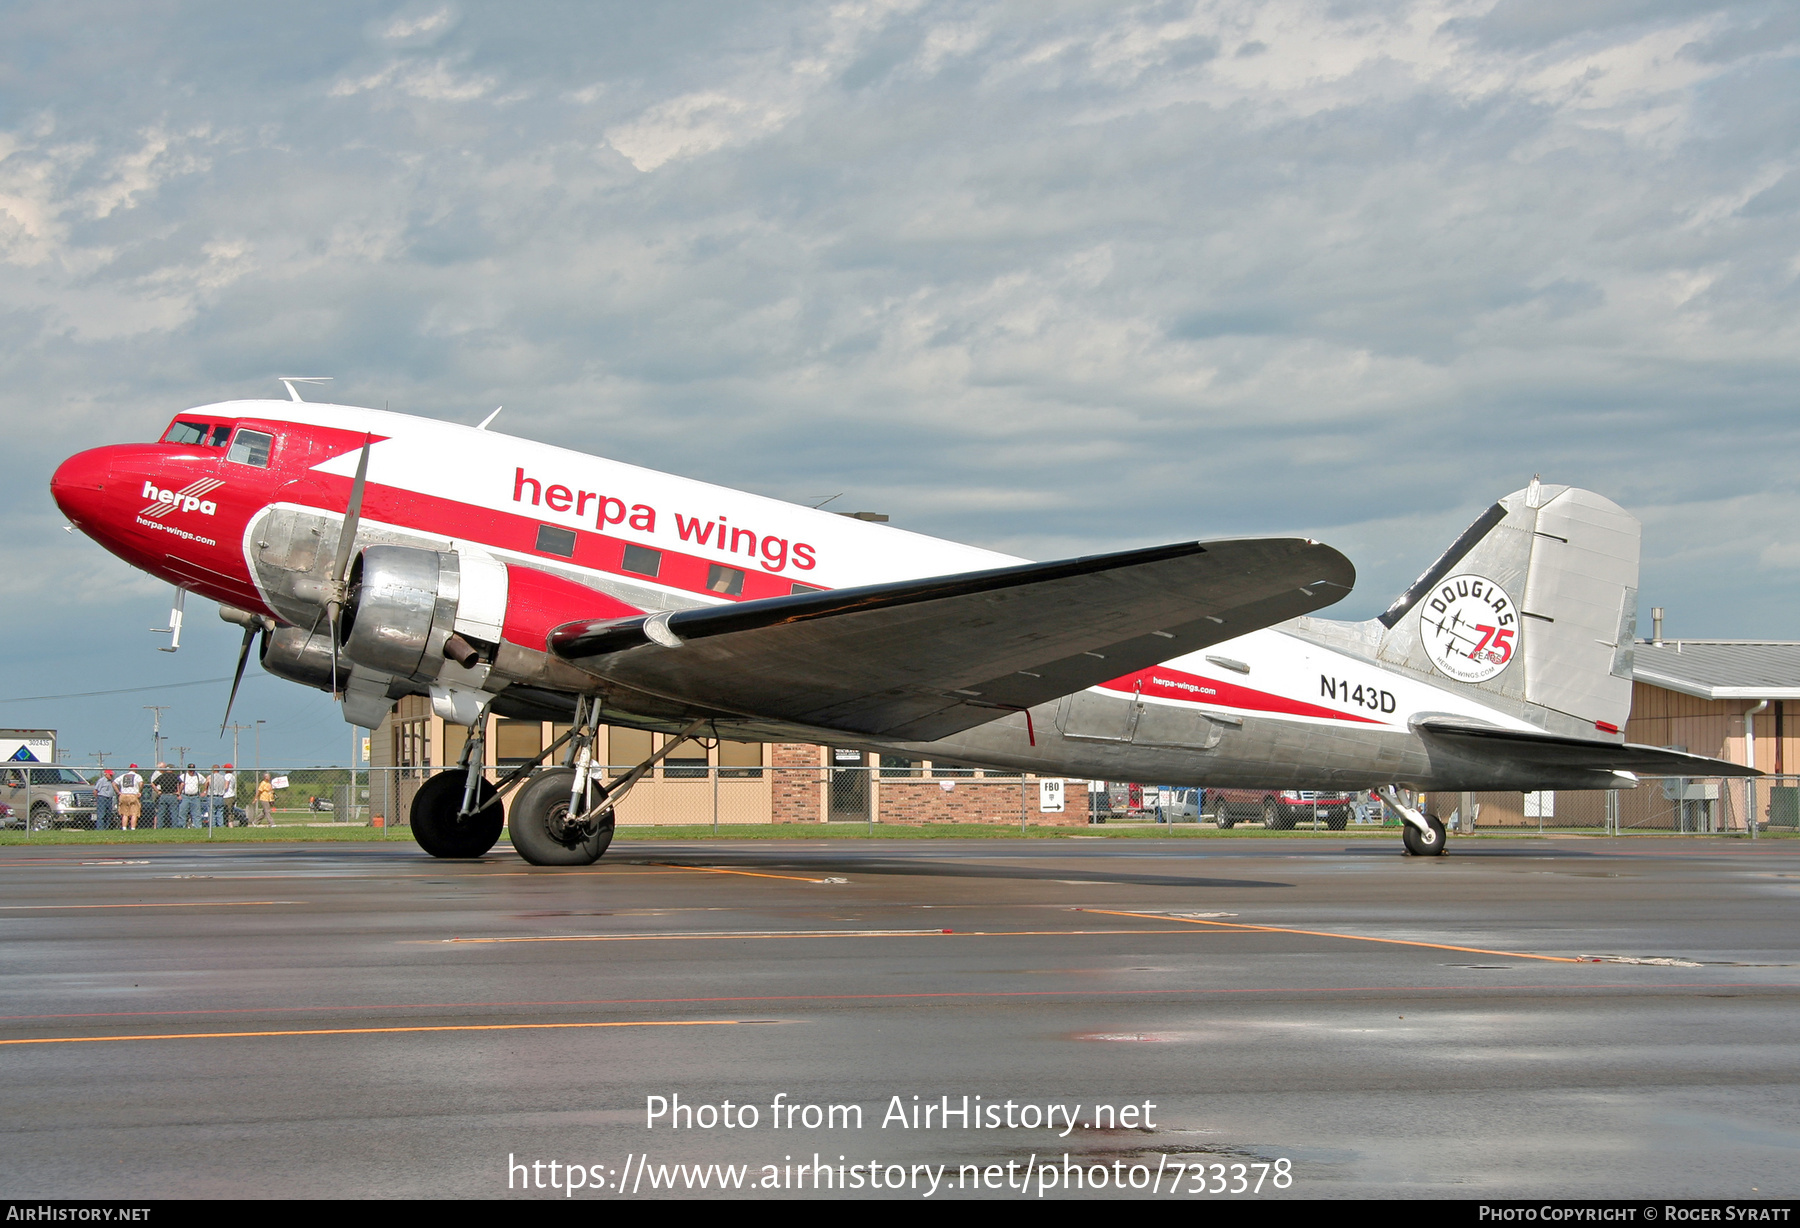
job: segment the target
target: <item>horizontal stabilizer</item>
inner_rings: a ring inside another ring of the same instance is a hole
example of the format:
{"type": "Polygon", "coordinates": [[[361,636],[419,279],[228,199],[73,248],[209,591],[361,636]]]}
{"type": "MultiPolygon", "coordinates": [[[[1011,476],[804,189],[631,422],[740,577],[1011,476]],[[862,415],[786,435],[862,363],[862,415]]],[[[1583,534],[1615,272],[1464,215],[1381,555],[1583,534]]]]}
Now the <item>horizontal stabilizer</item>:
{"type": "Polygon", "coordinates": [[[1471,752],[1507,759],[1525,768],[1611,770],[1658,777],[1756,777],[1764,773],[1722,760],[1645,745],[1581,739],[1545,733],[1510,730],[1447,718],[1428,718],[1412,721],[1413,728],[1429,739],[1440,740],[1471,752]]]}
{"type": "Polygon", "coordinates": [[[571,622],[550,632],[550,651],[605,680],[699,707],[853,733],[923,741],[945,736],[1334,603],[1348,593],[1355,576],[1350,562],[1332,548],[1298,538],[1194,543],[680,611],[643,618],[571,622]]]}

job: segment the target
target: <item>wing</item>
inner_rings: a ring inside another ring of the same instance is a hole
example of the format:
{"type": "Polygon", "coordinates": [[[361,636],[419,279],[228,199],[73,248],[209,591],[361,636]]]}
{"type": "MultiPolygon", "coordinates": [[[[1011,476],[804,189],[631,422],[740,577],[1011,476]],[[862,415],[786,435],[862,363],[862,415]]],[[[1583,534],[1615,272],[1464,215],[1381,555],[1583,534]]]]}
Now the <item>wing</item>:
{"type": "Polygon", "coordinates": [[[1501,755],[1523,767],[1554,769],[1590,769],[1600,771],[1623,771],[1652,776],[1687,777],[1756,777],[1764,773],[1727,761],[1645,745],[1585,740],[1544,733],[1512,731],[1445,718],[1429,718],[1413,722],[1413,727],[1429,739],[1440,740],[1469,752],[1501,755]]]}
{"type": "Polygon", "coordinates": [[[1196,543],[667,613],[627,620],[579,621],[558,626],[548,637],[552,653],[605,680],[697,706],[899,740],[933,740],[1331,604],[1347,594],[1355,578],[1350,562],[1332,548],[1297,538],[1196,543]]]}

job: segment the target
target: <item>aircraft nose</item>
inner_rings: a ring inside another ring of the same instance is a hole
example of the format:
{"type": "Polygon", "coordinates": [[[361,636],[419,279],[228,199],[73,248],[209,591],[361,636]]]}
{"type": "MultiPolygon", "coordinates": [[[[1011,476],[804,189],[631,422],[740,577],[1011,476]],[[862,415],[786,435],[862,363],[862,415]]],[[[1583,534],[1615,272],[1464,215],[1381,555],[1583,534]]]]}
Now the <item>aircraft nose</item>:
{"type": "Polygon", "coordinates": [[[51,492],[56,503],[69,520],[85,529],[94,523],[102,507],[107,486],[111,477],[111,465],[105,449],[95,449],[76,454],[59,465],[51,479],[51,492]]]}

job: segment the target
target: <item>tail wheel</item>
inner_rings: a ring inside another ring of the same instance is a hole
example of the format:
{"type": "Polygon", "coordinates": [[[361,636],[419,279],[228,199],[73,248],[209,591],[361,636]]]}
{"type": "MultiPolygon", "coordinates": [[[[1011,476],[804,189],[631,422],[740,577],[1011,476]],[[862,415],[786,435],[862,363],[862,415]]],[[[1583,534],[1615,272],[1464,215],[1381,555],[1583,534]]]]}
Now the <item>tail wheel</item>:
{"type": "Polygon", "coordinates": [[[1232,816],[1228,806],[1222,797],[1214,797],[1212,804],[1212,817],[1219,830],[1230,830],[1235,824],[1236,820],[1232,816]]]}
{"type": "Polygon", "coordinates": [[[610,814],[604,826],[571,822],[570,802],[575,776],[573,768],[557,768],[537,773],[520,791],[511,808],[509,827],[513,847],[529,863],[542,866],[589,865],[602,856],[614,836],[614,826],[610,814]]]}
{"type": "Polygon", "coordinates": [[[1285,813],[1285,809],[1272,799],[1265,799],[1263,806],[1263,824],[1266,830],[1289,830],[1293,828],[1296,819],[1285,813]]]}
{"type": "Polygon", "coordinates": [[[1443,854],[1446,844],[1446,830],[1443,824],[1436,816],[1425,815],[1428,831],[1422,832],[1409,822],[1403,825],[1403,843],[1407,853],[1416,856],[1438,856],[1443,854]]]}
{"type": "MultiPolygon", "coordinates": [[[[498,803],[481,809],[473,818],[459,819],[467,778],[463,770],[449,770],[432,777],[419,788],[410,809],[410,823],[415,840],[425,851],[435,857],[452,859],[481,857],[497,842],[504,823],[502,807],[498,803]]],[[[497,788],[483,777],[478,782],[478,801],[484,804],[496,796],[497,788]]]]}

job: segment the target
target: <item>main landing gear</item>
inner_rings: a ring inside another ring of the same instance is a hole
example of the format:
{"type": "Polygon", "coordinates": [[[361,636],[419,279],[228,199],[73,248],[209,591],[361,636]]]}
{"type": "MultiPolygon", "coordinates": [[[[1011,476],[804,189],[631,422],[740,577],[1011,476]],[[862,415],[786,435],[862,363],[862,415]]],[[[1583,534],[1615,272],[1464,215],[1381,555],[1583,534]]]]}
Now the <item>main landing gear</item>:
{"type": "Polygon", "coordinates": [[[1381,790],[1385,802],[1401,815],[1403,822],[1403,843],[1406,854],[1414,856],[1439,856],[1444,853],[1446,842],[1446,830],[1440,819],[1400,802],[1396,789],[1388,785],[1381,790]]]}
{"type": "Polygon", "coordinates": [[[485,854],[495,845],[504,826],[509,828],[514,849],[530,864],[546,866],[588,865],[605,853],[615,833],[615,806],[653,767],[704,724],[697,721],[609,787],[602,783],[600,767],[593,762],[592,748],[598,733],[599,702],[579,698],[573,726],[535,759],[510,771],[496,783],[486,780],[483,738],[487,715],[485,706],[471,728],[459,770],[444,772],[421,785],[410,810],[415,841],[430,855],[445,858],[476,858],[485,854]],[[539,765],[567,745],[568,751],[562,767],[540,770],[539,765]],[[507,815],[499,799],[514,787],[520,787],[507,815]]]}

